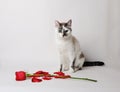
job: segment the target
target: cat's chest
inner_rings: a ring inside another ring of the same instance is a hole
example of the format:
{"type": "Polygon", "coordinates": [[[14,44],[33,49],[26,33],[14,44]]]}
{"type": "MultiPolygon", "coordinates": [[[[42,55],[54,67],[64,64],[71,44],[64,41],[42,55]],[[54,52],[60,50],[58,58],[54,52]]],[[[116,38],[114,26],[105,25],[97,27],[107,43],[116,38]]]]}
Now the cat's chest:
{"type": "Polygon", "coordinates": [[[71,40],[65,41],[61,41],[61,40],[57,42],[58,48],[60,52],[65,53],[69,53],[73,51],[74,47],[74,46],[71,40]]]}

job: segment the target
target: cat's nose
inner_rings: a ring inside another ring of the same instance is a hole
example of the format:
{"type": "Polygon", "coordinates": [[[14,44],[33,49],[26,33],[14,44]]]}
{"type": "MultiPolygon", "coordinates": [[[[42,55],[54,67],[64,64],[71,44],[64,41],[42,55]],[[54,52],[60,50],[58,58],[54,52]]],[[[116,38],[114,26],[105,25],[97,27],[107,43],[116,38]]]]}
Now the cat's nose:
{"type": "Polygon", "coordinates": [[[63,37],[66,36],[67,36],[66,32],[63,32],[63,37]]]}

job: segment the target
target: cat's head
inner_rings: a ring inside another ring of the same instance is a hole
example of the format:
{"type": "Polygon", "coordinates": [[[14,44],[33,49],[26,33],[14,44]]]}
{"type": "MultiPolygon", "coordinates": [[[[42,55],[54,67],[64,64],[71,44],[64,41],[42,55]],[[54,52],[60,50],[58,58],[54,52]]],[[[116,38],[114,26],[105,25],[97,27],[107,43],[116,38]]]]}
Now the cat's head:
{"type": "Polygon", "coordinates": [[[60,22],[56,20],[55,23],[56,33],[59,38],[61,38],[65,39],[70,37],[71,35],[72,28],[71,30],[71,28],[72,20],[70,20],[67,22],[60,22]]]}

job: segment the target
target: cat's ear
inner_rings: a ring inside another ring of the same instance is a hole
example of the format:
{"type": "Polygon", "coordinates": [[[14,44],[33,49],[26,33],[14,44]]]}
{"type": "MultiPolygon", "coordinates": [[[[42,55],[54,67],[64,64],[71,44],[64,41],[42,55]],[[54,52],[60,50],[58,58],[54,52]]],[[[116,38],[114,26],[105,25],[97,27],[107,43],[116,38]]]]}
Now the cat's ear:
{"type": "Polygon", "coordinates": [[[55,27],[59,27],[60,26],[60,22],[56,20],[55,21],[55,27]]]}
{"type": "Polygon", "coordinates": [[[72,24],[72,22],[71,18],[67,23],[67,24],[70,28],[72,24]]]}

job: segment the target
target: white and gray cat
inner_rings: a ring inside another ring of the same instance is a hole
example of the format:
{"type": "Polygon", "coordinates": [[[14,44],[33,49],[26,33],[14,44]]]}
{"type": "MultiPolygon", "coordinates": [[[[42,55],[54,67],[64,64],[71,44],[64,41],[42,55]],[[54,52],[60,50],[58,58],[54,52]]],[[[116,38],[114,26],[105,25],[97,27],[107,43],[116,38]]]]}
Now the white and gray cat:
{"type": "Polygon", "coordinates": [[[100,66],[104,65],[104,63],[100,61],[96,61],[92,62],[85,61],[85,57],[83,53],[80,48],[79,42],[78,41],[72,34],[72,27],[71,29],[72,20],[67,21],[69,22],[63,22],[55,21],[55,27],[56,41],[59,53],[60,59],[60,71],[68,71],[70,69],[70,65],[74,72],[75,72],[82,69],[83,66],[100,66]]]}

